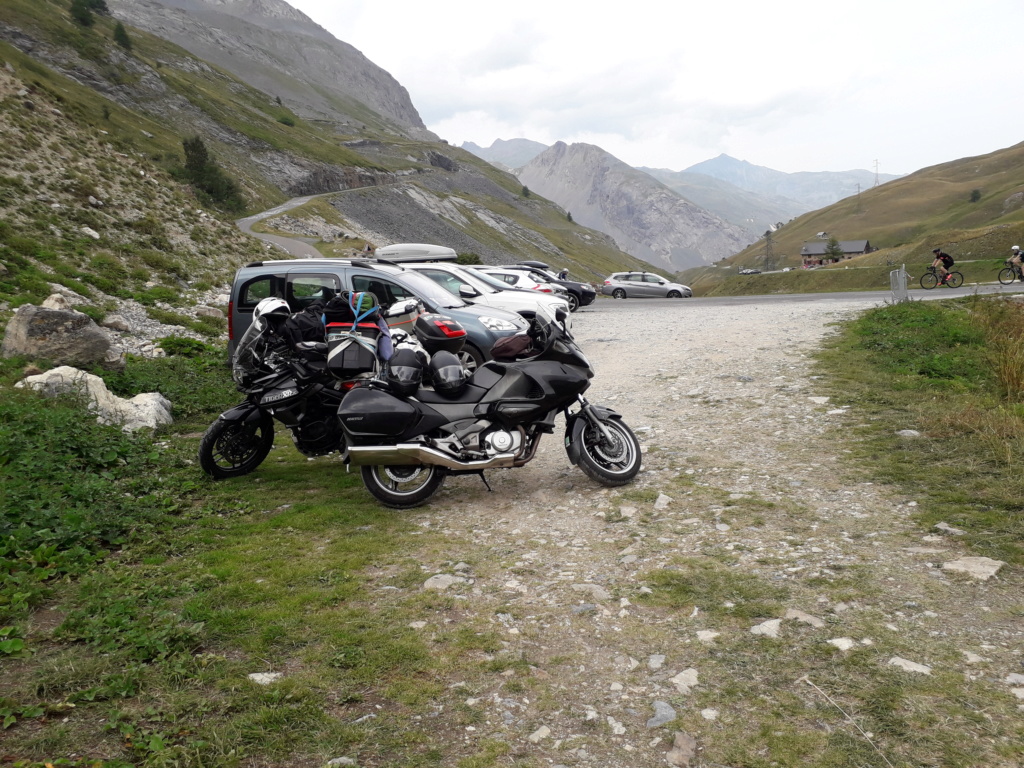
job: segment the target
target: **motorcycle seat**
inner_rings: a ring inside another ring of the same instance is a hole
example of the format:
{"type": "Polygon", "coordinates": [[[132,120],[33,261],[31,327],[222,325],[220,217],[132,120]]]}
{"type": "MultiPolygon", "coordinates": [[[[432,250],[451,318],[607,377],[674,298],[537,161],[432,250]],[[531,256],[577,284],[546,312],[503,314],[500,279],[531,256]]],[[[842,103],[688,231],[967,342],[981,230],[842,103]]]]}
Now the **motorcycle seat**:
{"type": "Polygon", "coordinates": [[[488,390],[469,383],[458,396],[440,394],[430,387],[420,387],[415,396],[421,402],[428,404],[473,404],[481,401],[488,390]]]}

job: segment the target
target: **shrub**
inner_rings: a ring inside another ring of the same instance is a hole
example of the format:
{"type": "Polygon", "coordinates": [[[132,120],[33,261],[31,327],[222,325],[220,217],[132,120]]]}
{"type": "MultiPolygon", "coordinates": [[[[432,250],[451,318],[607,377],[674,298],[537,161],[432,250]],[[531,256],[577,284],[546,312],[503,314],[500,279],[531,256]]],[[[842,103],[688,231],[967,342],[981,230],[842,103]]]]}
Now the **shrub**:
{"type": "Polygon", "coordinates": [[[296,123],[294,119],[290,116],[285,115],[277,118],[277,121],[280,123],[290,127],[294,127],[296,123]]]}
{"type": "Polygon", "coordinates": [[[158,342],[158,346],[162,349],[169,355],[177,355],[189,358],[195,358],[212,351],[212,347],[200,341],[187,337],[182,337],[173,335],[165,337],[158,342]]]}

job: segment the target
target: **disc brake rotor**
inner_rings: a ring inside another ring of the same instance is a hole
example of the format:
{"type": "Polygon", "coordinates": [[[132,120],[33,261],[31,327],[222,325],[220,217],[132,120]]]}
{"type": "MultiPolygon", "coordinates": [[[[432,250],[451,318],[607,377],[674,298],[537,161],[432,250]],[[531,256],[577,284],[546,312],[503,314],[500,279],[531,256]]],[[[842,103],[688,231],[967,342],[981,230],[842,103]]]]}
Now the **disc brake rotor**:
{"type": "Polygon", "coordinates": [[[627,447],[625,442],[615,430],[609,429],[610,439],[604,440],[599,432],[594,433],[595,438],[592,444],[592,448],[595,454],[601,459],[607,462],[612,463],[620,462],[625,460],[627,451],[627,447]]]}
{"type": "Polygon", "coordinates": [[[387,466],[383,468],[388,478],[394,482],[401,483],[406,483],[415,480],[425,469],[419,466],[387,466]]]}

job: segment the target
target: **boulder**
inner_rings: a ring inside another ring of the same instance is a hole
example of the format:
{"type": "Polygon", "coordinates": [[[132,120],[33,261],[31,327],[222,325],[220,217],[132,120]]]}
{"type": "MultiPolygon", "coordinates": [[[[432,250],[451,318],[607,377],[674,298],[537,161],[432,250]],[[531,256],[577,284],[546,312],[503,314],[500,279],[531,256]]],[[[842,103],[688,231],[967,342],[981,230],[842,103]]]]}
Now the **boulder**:
{"type": "Polygon", "coordinates": [[[73,310],[52,309],[30,305],[20,306],[8,323],[3,341],[0,345],[0,356],[7,357],[22,355],[34,359],[48,360],[58,364],[86,367],[95,364],[103,364],[111,348],[111,341],[105,332],[87,315],[73,310]]]}
{"type": "Polygon", "coordinates": [[[39,392],[45,397],[55,397],[66,394],[79,394],[87,399],[89,410],[97,414],[97,420],[102,424],[119,424],[126,433],[142,428],[151,428],[172,423],[171,403],[160,393],[143,393],[129,399],[120,398],[110,393],[101,378],[69,366],[61,366],[41,374],[27,377],[15,385],[20,388],[28,387],[39,392]]]}
{"type": "Polygon", "coordinates": [[[201,305],[196,308],[196,313],[197,317],[203,317],[224,318],[225,314],[222,310],[212,307],[201,305]]]}
{"type": "Polygon", "coordinates": [[[42,304],[41,307],[45,309],[66,310],[73,310],[73,306],[68,298],[58,293],[50,295],[42,304]]]}

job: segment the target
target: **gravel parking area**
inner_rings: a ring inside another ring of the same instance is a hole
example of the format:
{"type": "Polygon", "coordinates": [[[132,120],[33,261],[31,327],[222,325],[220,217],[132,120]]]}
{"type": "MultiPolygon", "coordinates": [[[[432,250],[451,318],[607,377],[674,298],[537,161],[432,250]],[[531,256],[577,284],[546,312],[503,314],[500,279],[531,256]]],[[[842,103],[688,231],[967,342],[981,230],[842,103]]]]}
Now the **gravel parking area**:
{"type": "MultiPolygon", "coordinates": [[[[525,468],[488,473],[492,494],[473,476],[450,478],[433,504],[413,513],[424,530],[443,534],[444,547],[422,552],[424,574],[451,576],[431,585],[454,597],[458,611],[491,625],[503,641],[498,657],[514,656],[532,665],[488,679],[466,680],[466,705],[478,713],[476,723],[452,737],[472,741],[491,736],[515,743],[547,765],[628,766],[700,765],[706,744],[718,757],[764,714],[757,701],[775,696],[779,680],[750,681],[751,690],[738,697],[724,665],[723,648],[756,648],[787,659],[785,686],[812,706],[829,706],[813,687],[800,685],[800,654],[878,649],[865,663],[908,675],[946,672],[986,681],[1006,708],[1024,694],[1020,651],[1021,621],[1012,619],[1022,580],[1005,569],[988,581],[955,572],[965,554],[949,532],[919,530],[910,519],[917,503],[890,488],[858,480],[849,459],[846,427],[858,423],[859,414],[829,405],[809,371],[810,356],[826,335],[869,303],[835,300],[715,306],[598,302],[574,315],[574,333],[597,371],[589,399],[618,409],[642,440],[645,466],[634,485],[604,490],[570,465],[555,434],[525,468]],[[692,605],[682,612],[649,603],[651,578],[673,569],[681,558],[726,564],[728,572],[788,592],[778,612],[743,620],[721,618],[716,605],[692,605]],[[890,653],[894,639],[914,638],[915,655],[890,653]],[[523,673],[532,681],[525,689],[511,684],[523,673]]],[[[442,631],[445,618],[427,613],[415,627],[423,633],[442,631]]]]}

